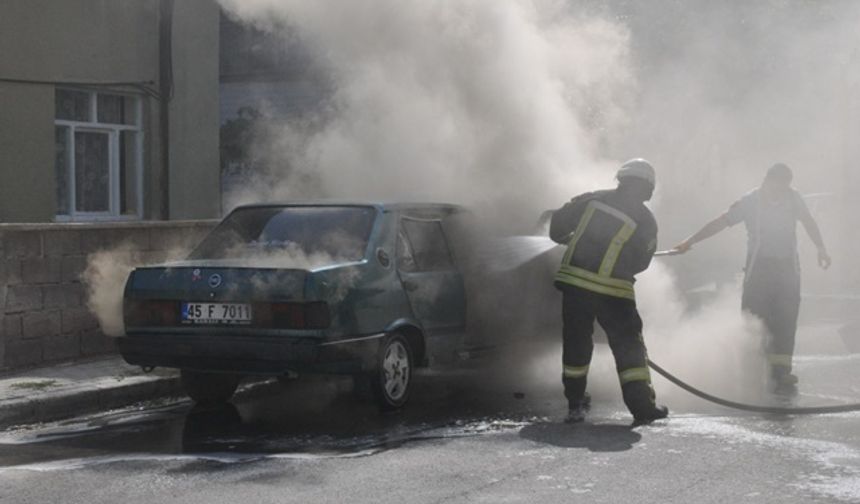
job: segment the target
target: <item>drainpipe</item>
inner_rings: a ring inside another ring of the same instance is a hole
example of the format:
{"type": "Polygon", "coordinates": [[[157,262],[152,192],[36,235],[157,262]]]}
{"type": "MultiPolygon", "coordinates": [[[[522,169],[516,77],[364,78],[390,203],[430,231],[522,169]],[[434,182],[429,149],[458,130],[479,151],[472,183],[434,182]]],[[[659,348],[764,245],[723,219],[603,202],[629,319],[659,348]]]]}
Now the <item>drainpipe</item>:
{"type": "Polygon", "coordinates": [[[161,157],[160,178],[159,190],[161,195],[160,218],[167,221],[170,217],[170,114],[170,102],[173,96],[172,32],[174,0],[160,0],[159,7],[158,43],[159,57],[159,106],[161,157]]]}

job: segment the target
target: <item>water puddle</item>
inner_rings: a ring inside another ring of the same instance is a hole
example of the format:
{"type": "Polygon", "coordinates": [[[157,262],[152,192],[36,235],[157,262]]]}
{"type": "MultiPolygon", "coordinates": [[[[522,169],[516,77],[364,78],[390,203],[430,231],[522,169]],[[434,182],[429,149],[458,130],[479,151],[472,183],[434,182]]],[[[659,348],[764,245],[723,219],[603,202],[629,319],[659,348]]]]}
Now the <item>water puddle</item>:
{"type": "Polygon", "coordinates": [[[406,415],[383,416],[359,409],[348,414],[344,411],[332,411],[303,423],[268,412],[261,415],[254,407],[229,404],[213,409],[192,408],[187,402],[145,410],[127,409],[79,419],[0,433],[0,472],[12,470],[47,471],[74,469],[123,462],[201,461],[223,464],[245,463],[265,459],[292,459],[349,458],[369,456],[408,444],[515,431],[546,418],[525,415],[479,416],[455,418],[447,414],[420,420],[406,415]]]}

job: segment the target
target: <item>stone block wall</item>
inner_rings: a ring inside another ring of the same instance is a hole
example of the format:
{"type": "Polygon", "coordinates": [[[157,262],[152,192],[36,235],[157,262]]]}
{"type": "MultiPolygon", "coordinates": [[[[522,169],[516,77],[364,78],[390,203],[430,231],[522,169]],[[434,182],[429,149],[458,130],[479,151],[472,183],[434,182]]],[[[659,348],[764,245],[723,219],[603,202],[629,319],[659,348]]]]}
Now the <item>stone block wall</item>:
{"type": "Polygon", "coordinates": [[[5,371],[108,354],[115,352],[114,341],[102,333],[95,317],[87,307],[87,288],[80,277],[87,267],[89,255],[101,251],[128,248],[140,264],[160,262],[165,259],[168,253],[191,248],[215,225],[216,221],[200,221],[137,222],[127,223],[22,224],[0,224],[0,371],[5,371]]]}

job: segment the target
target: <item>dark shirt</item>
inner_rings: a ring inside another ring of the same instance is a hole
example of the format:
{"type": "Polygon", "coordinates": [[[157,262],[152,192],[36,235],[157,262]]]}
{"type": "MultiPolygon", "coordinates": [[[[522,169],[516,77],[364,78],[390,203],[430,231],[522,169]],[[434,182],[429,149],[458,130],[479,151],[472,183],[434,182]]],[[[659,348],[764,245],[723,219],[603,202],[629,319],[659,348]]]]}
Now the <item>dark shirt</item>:
{"type": "Polygon", "coordinates": [[[793,189],[781,198],[771,201],[764,197],[760,190],[756,189],[750,192],[731,205],[726,215],[728,225],[733,226],[744,221],[748,237],[748,257],[771,259],[795,259],[797,254],[796,223],[800,218],[811,215],[801,195],[793,189]]]}

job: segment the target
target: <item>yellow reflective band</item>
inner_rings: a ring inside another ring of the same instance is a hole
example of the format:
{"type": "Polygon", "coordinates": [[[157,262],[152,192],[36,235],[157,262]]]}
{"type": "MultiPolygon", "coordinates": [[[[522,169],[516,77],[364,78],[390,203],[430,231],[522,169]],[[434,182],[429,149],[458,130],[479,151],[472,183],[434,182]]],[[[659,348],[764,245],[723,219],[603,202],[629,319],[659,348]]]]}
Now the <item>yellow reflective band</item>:
{"type": "Polygon", "coordinates": [[[559,282],[571,285],[602,294],[628,299],[635,300],[635,293],[632,282],[624,280],[607,277],[602,277],[592,272],[579,268],[563,264],[554,279],[559,282]]]}
{"type": "Polygon", "coordinates": [[[559,273],[555,278],[556,281],[584,289],[589,291],[614,297],[635,300],[635,293],[630,290],[619,288],[609,287],[580,278],[559,273]]]}
{"type": "Polygon", "coordinates": [[[775,366],[792,367],[792,355],[788,354],[768,354],[767,359],[770,364],[775,366]]]}
{"type": "Polygon", "coordinates": [[[623,248],[626,243],[634,233],[636,228],[625,223],[612,240],[610,245],[605,254],[598,271],[598,275],[607,277],[611,275],[623,248]]]}
{"type": "Polygon", "coordinates": [[[559,274],[564,274],[585,279],[604,286],[633,291],[633,282],[626,280],[609,277],[605,276],[601,276],[595,273],[582,268],[568,265],[564,265],[559,269],[559,274]]]}
{"type": "Polygon", "coordinates": [[[619,378],[622,386],[628,383],[636,381],[646,381],[650,383],[651,380],[649,371],[647,367],[641,367],[637,368],[632,368],[619,372],[619,378]]]}
{"type": "Polygon", "coordinates": [[[580,367],[574,367],[565,365],[563,368],[563,376],[567,378],[579,378],[584,377],[588,374],[589,367],[588,365],[580,367]]]}
{"type": "Polygon", "coordinates": [[[574,233],[568,245],[568,247],[562,262],[564,264],[569,264],[578,242],[584,233],[589,223],[595,212],[595,209],[593,205],[589,204],[586,209],[583,216],[580,220],[574,233]]]}
{"type": "Polygon", "coordinates": [[[596,209],[613,216],[619,220],[630,226],[636,227],[636,222],[629,216],[623,212],[611,206],[596,200],[589,203],[597,208],[596,209]]]}

